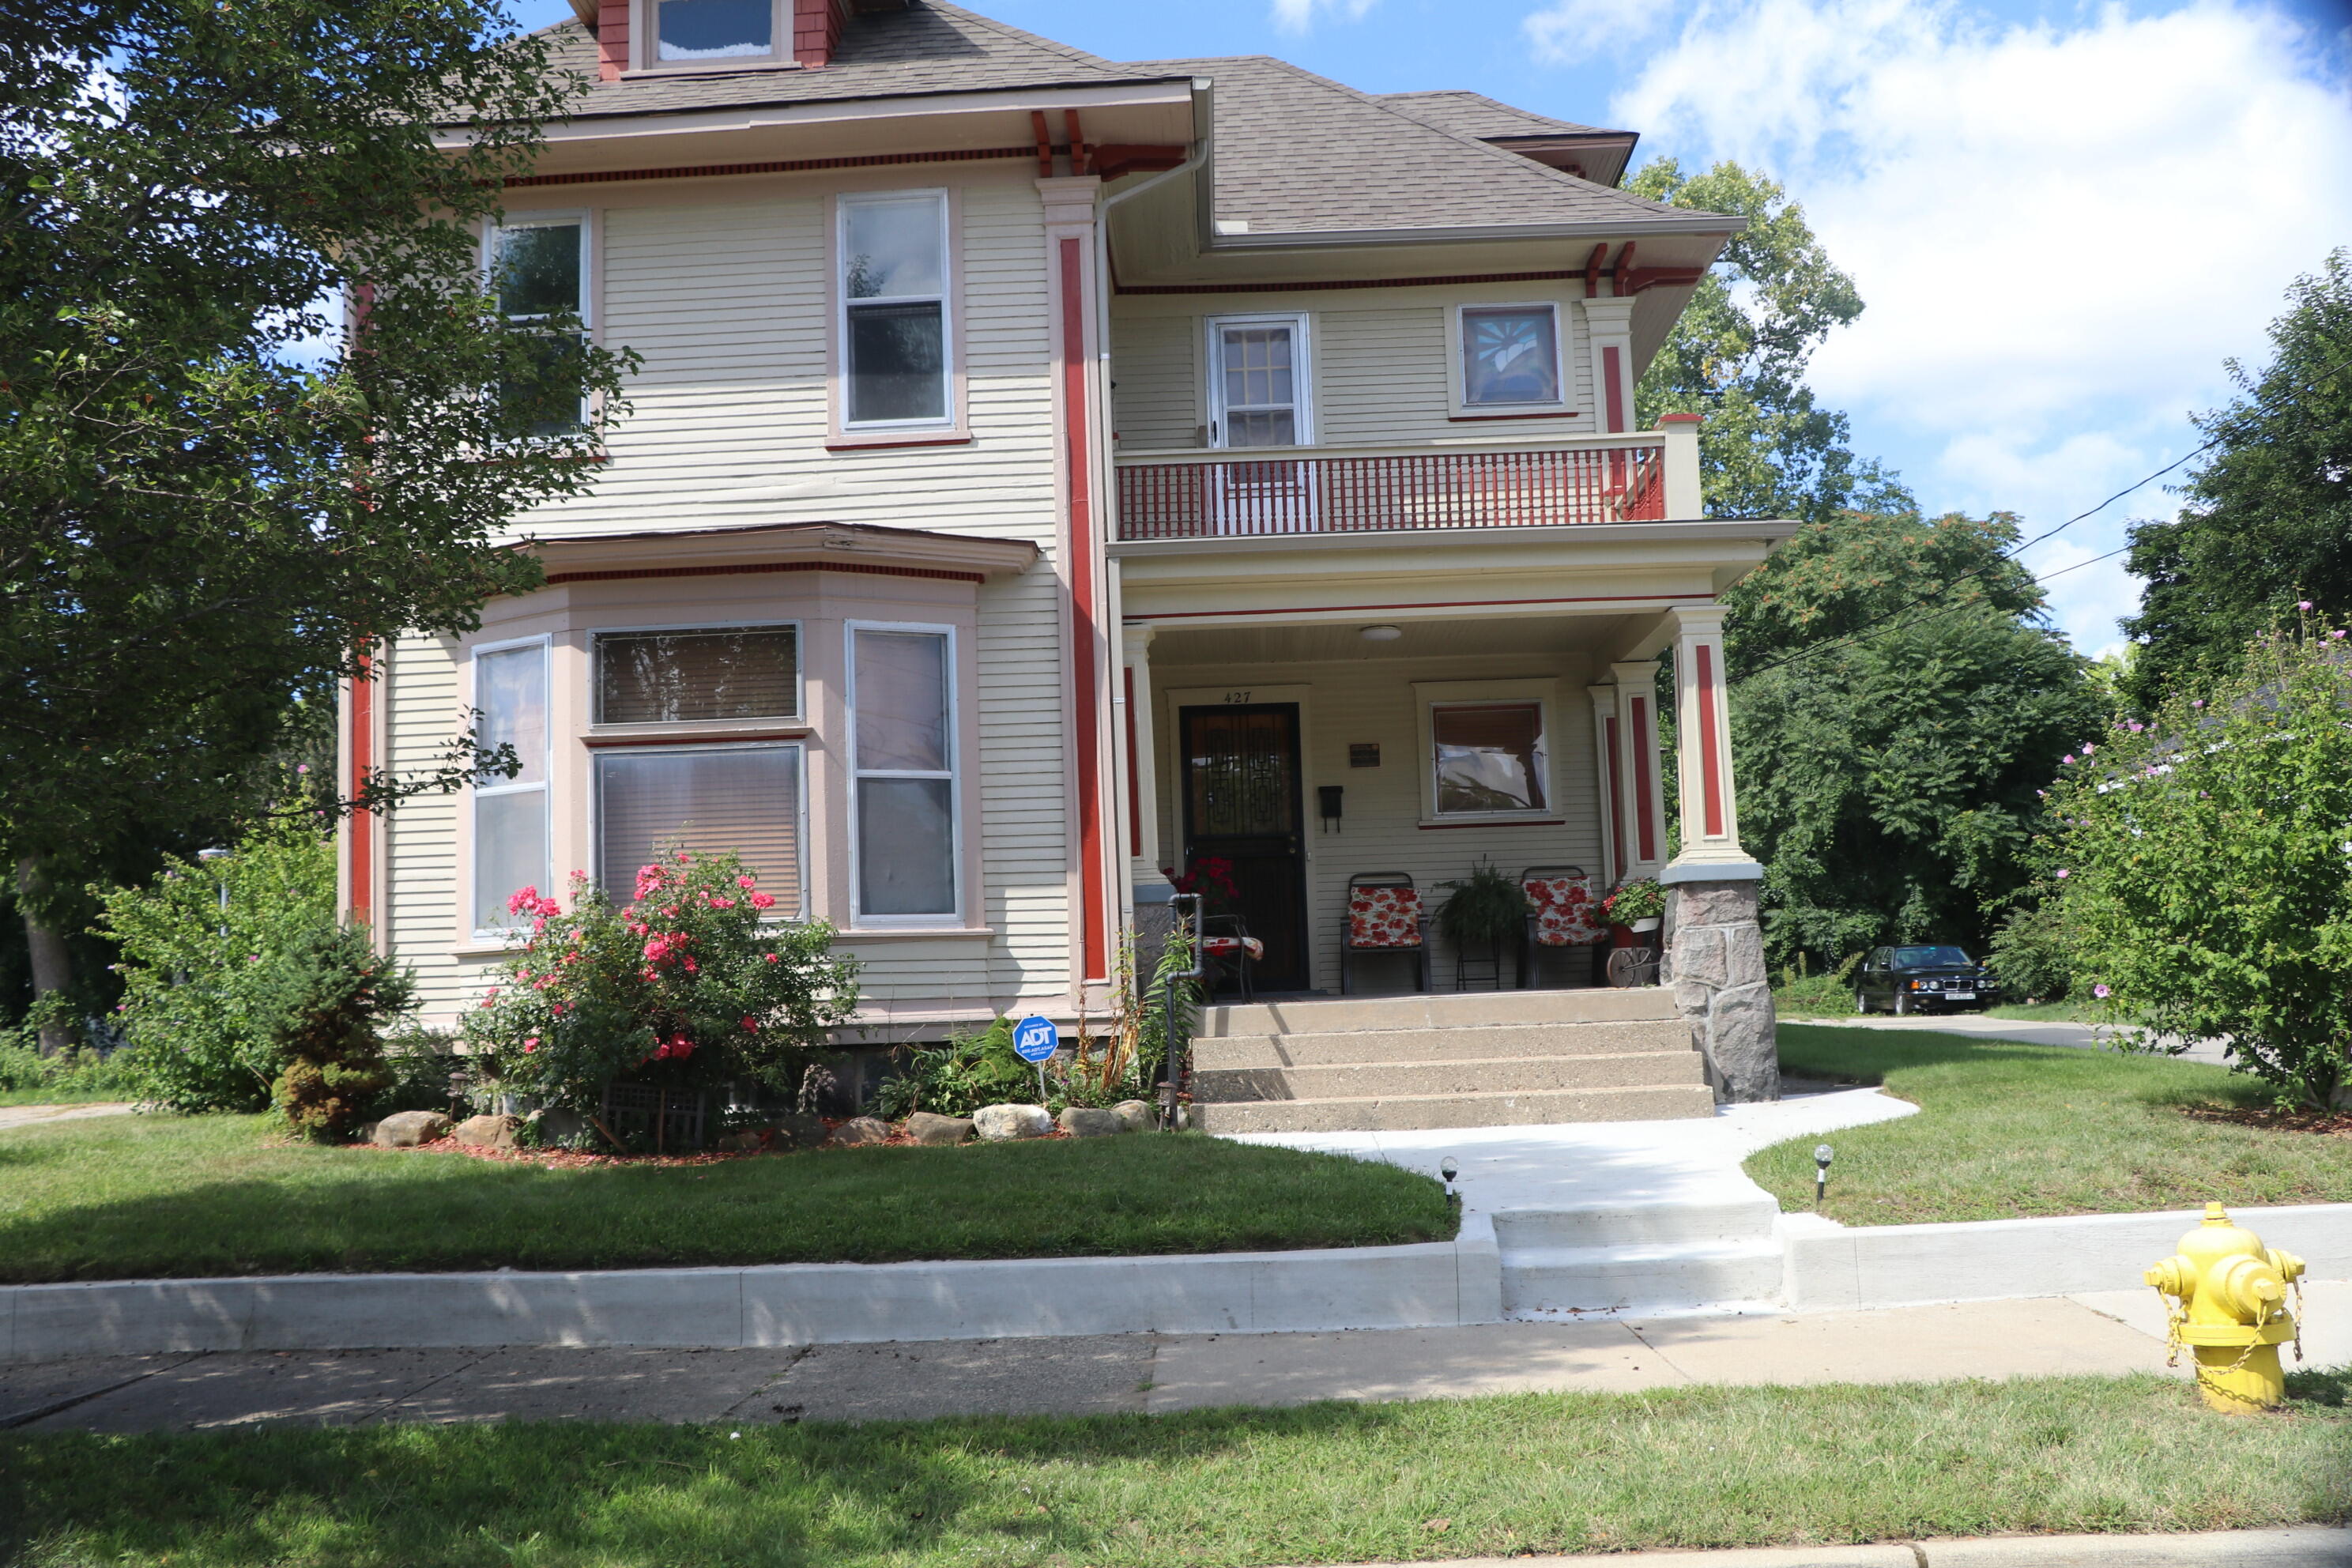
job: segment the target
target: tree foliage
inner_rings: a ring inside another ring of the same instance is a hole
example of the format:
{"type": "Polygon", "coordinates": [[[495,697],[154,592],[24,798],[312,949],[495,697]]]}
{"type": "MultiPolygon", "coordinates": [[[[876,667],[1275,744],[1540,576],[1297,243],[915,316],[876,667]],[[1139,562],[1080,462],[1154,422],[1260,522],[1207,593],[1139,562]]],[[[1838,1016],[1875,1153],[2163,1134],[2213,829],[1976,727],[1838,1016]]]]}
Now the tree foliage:
{"type": "Polygon", "coordinates": [[[2042,595],[2026,571],[2003,554],[2019,538],[2015,519],[1850,514],[1806,525],[1759,569],[1725,594],[1728,664],[1741,676],[1730,706],[1744,842],[1763,864],[1766,934],[1777,963],[1808,952],[1832,961],[1878,942],[1938,939],[1982,950],[1988,928],[2030,873],[2030,846],[2042,812],[2038,794],[2063,752],[2098,722],[2105,710],[2084,662],[2041,616],[2042,595]]]}
{"type": "Polygon", "coordinates": [[[1864,307],[1851,278],[1832,264],[1796,205],[1779,184],[1728,161],[1687,176],[1672,158],[1645,164],[1627,184],[1627,190],[1673,206],[1744,216],[1748,226],[1731,239],[1719,264],[1705,277],[1636,390],[1636,409],[1643,428],[1670,412],[1700,413],[1703,480],[1709,515],[1828,520],[1843,509],[1905,512],[1915,506],[1906,489],[1877,463],[1853,456],[1846,416],[1820,406],[1804,376],[1811,355],[1831,331],[1857,319],[1864,307]]]}
{"type": "Polygon", "coordinates": [[[2139,523],[2132,531],[2131,571],[2147,580],[2141,610],[2124,626],[2140,646],[2122,683],[2126,696],[2144,711],[2172,692],[2199,686],[2235,668],[2248,646],[2294,603],[2308,598],[2324,616],[2352,617],[2352,250],[2338,248],[2317,273],[2300,278],[2289,291],[2290,309],[2272,325],[2273,359],[2257,375],[2232,360],[2228,368],[2241,394],[2230,405],[2198,421],[2201,432],[2220,443],[2183,487],[2184,503],[2176,520],[2139,523]]]}
{"type": "Polygon", "coordinates": [[[528,437],[532,406],[587,395],[615,413],[623,356],[502,321],[479,274],[478,229],[573,86],[550,70],[541,41],[514,37],[492,0],[73,0],[56,6],[0,3],[0,865],[34,853],[67,862],[134,823],[205,817],[243,797],[254,762],[278,745],[298,700],[328,710],[369,642],[403,628],[464,632],[485,596],[531,586],[535,563],[500,545],[500,530],[525,506],[577,492],[592,476],[593,428],[528,437]],[[479,123],[464,147],[436,148],[433,121],[471,113],[479,123]],[[363,305],[362,328],[344,332],[340,300],[363,305]]]}
{"type": "Polygon", "coordinates": [[[2352,653],[2343,633],[2306,617],[2299,635],[2277,631],[2252,648],[2241,670],[2198,695],[2176,690],[2146,722],[2122,722],[2070,755],[2054,793],[2054,869],[2078,978],[2121,1016],[2147,1021],[2141,1040],[2221,1038],[2239,1067],[2273,1084],[2282,1102],[2325,1107],[2352,1080],[2352,653]]]}

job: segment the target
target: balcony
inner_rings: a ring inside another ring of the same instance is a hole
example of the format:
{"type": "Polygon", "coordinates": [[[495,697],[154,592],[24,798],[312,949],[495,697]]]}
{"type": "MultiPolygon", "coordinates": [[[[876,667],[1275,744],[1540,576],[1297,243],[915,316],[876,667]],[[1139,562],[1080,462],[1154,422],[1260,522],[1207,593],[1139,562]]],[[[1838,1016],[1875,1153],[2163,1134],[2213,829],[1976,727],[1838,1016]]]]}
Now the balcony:
{"type": "Polygon", "coordinates": [[[1675,422],[1658,431],[1519,440],[1472,440],[1391,447],[1292,447],[1140,454],[1118,458],[1118,538],[1123,542],[1631,523],[1700,517],[1696,423],[1675,422]]]}

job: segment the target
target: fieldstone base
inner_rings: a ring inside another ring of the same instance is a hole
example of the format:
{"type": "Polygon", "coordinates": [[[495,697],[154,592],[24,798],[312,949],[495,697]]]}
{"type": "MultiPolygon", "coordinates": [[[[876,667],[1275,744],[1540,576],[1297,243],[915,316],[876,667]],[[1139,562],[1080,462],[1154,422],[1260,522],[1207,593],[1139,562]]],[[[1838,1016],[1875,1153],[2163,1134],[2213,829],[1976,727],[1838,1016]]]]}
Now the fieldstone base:
{"type": "Polygon", "coordinates": [[[1682,882],[1670,887],[1668,941],[1675,997],[1715,1076],[1720,1097],[1734,1103],[1780,1099],[1775,1014],[1765,964],[1759,916],[1759,883],[1752,880],[1682,882]]]}

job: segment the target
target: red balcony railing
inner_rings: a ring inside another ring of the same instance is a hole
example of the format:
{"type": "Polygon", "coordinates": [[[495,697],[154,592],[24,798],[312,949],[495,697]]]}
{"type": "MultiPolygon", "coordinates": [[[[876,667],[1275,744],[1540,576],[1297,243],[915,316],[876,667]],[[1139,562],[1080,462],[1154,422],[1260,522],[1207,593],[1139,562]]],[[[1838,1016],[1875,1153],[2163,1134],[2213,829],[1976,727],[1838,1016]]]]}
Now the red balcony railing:
{"type": "Polygon", "coordinates": [[[1289,535],[1386,531],[1549,526],[1661,521],[1668,517],[1667,440],[1654,434],[1529,443],[1377,448],[1303,447],[1124,457],[1117,463],[1121,541],[1289,535]]]}

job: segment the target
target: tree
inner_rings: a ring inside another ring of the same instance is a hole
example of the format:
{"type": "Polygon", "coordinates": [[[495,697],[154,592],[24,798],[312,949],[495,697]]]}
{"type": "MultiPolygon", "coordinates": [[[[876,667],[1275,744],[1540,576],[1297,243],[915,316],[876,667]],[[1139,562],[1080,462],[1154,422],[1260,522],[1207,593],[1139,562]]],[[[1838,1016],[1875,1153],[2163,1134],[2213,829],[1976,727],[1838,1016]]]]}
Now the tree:
{"type": "Polygon", "coordinates": [[[2161,1037],[2223,1040],[2237,1067],[2270,1083],[2282,1103],[2327,1107],[2352,1079],[2352,654],[2344,631],[2306,615],[2298,632],[2275,631],[2251,649],[2241,670],[2198,695],[2178,689],[2146,722],[2124,721],[2069,753],[2052,799],[2058,823],[2052,853],[2078,979],[2121,1016],[2145,1021],[2144,1047],[2161,1037]]]}
{"type": "MultiPolygon", "coordinates": [[[[339,680],[362,673],[363,650],[400,628],[461,634],[486,596],[531,587],[537,563],[499,542],[517,512],[591,483],[599,425],[618,414],[624,356],[587,344],[564,317],[509,325],[479,273],[478,231],[575,85],[551,71],[543,40],[516,37],[493,0],[75,0],[54,5],[0,0],[0,864],[14,868],[30,935],[58,930],[57,898],[138,824],[216,819],[247,795],[254,765],[282,743],[291,714],[332,710],[339,680]],[[464,146],[436,147],[435,121],[473,121],[464,146]]],[[[34,941],[36,989],[55,988],[58,947],[34,941]]]]}
{"type": "Polygon", "coordinates": [[[2177,519],[2137,524],[2131,531],[2130,571],[2147,580],[2140,613],[2123,623],[2139,647],[2123,687],[2140,711],[2234,668],[2249,645],[2296,602],[2309,598],[2322,616],[2352,616],[2352,252],[2339,247],[2316,274],[2301,277],[2289,290],[2290,308],[2270,329],[2274,356],[2257,376],[2231,360],[2228,370],[2242,395],[2228,406],[2197,421],[2201,433],[2220,443],[2182,488],[2184,501],[2177,519]]]}
{"type": "Polygon", "coordinates": [[[1850,278],[1832,263],[1796,205],[1778,184],[1728,161],[1688,177],[1671,158],[1645,164],[1626,185],[1633,193],[1671,205],[1744,216],[1748,226],[1731,239],[1721,262],[1705,277],[1636,390],[1636,409],[1643,428],[1669,411],[1700,413],[1702,472],[1709,515],[1826,520],[1843,510],[1912,511],[1916,503],[1895,477],[1850,451],[1847,416],[1819,406],[1803,376],[1811,355],[1831,331],[1857,320],[1864,307],[1850,278]]]}
{"type": "Polygon", "coordinates": [[[2106,709],[2084,659],[2042,618],[2042,593],[2006,552],[2020,537],[2013,517],[1935,519],[1851,513],[1805,526],[1761,567],[1726,593],[1727,662],[1741,677],[1730,709],[1744,840],[1767,868],[1763,894],[1767,941],[1778,963],[1804,952],[1832,960],[1880,942],[1935,939],[1982,949],[1988,929],[2030,875],[2031,841],[2043,816],[2039,794],[2066,749],[2095,729],[2106,709]]]}

